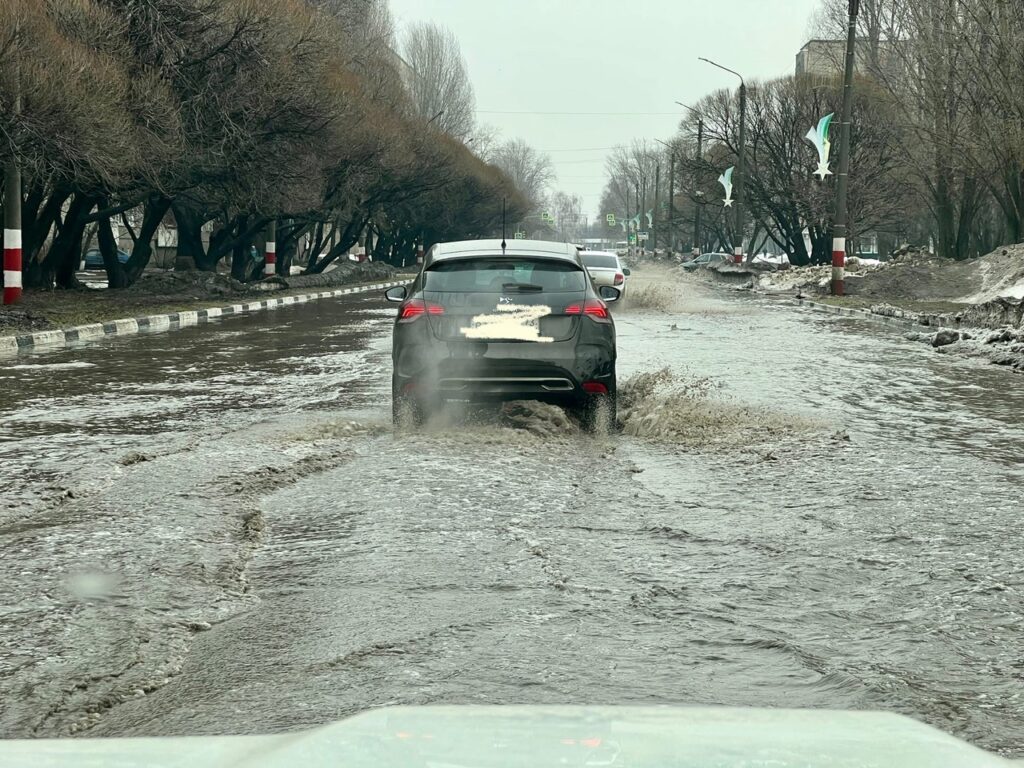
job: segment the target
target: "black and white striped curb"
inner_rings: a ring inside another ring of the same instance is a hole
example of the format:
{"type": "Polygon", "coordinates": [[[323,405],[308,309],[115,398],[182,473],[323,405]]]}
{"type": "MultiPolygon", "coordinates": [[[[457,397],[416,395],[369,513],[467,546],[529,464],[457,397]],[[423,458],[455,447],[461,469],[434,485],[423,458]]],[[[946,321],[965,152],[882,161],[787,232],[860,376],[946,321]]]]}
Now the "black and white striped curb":
{"type": "Polygon", "coordinates": [[[281,297],[226,306],[133,318],[120,319],[57,330],[44,331],[21,335],[0,337],[0,355],[14,354],[21,350],[46,349],[59,348],[73,343],[146,332],[157,332],[184,328],[224,318],[248,314],[262,310],[309,302],[351,294],[364,293],[407,284],[409,280],[398,280],[313,293],[281,297]]]}
{"type": "MultiPolygon", "coordinates": [[[[798,305],[832,314],[868,320],[873,322],[907,330],[923,330],[935,331],[954,327],[941,324],[936,315],[935,322],[923,323],[916,315],[911,317],[900,317],[877,314],[865,309],[838,306],[804,299],[794,299],[798,305]]],[[[934,316],[925,316],[930,318],[934,316]]]]}

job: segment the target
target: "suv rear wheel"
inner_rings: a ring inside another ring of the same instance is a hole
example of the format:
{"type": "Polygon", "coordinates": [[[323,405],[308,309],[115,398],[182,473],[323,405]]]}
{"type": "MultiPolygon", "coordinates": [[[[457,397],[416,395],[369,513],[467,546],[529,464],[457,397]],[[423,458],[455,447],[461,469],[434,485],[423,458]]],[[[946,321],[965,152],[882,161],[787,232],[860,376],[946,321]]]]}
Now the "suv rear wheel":
{"type": "Polygon", "coordinates": [[[576,412],[582,427],[585,432],[599,435],[612,433],[616,429],[617,423],[617,410],[616,395],[613,389],[610,394],[602,395],[589,395],[576,412]]]}
{"type": "Polygon", "coordinates": [[[392,413],[394,426],[399,429],[408,429],[421,427],[425,420],[423,411],[416,399],[396,394],[392,400],[392,413]]]}

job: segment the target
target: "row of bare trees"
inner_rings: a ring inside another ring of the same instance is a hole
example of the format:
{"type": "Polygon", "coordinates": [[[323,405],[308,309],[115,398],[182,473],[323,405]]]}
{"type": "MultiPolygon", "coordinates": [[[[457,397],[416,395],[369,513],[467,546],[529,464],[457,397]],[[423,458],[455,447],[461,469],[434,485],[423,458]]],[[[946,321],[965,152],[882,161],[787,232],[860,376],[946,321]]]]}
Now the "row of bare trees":
{"type": "MultiPolygon", "coordinates": [[[[963,260],[1024,239],[1024,4],[1019,0],[861,0],[850,178],[851,241],[874,232],[881,252],[901,242],[932,246],[942,256],[963,260]]],[[[817,37],[836,42],[822,46],[831,70],[751,84],[747,111],[746,200],[751,220],[742,236],[752,253],[769,241],[788,253],[794,264],[825,263],[829,260],[835,177],[822,181],[811,174],[816,163],[815,149],[803,138],[825,113],[838,112],[847,0],[825,0],[815,24],[817,37]]],[[[737,161],[739,110],[737,94],[720,90],[695,103],[667,148],[642,141],[616,151],[609,159],[603,208],[616,213],[638,197],[644,210],[652,208],[651,171],[661,165],[661,200],[670,198],[665,169],[674,164],[674,204],[660,214],[664,232],[669,218],[681,241],[688,243],[695,206],[705,211],[702,247],[728,247],[738,239],[731,216],[724,216],[719,174],[737,161]],[[704,150],[697,154],[698,121],[703,123],[704,150]]]]}
{"type": "Polygon", "coordinates": [[[149,264],[159,224],[173,220],[177,230],[176,268],[213,270],[227,260],[237,278],[246,278],[251,247],[275,221],[279,271],[287,269],[300,243],[307,244],[305,270],[318,273],[372,230],[379,257],[406,258],[416,241],[490,234],[500,228],[503,198],[514,216],[527,209],[527,199],[503,171],[468,152],[458,107],[447,121],[424,119],[425,91],[440,89],[440,99],[472,109],[472,93],[463,74],[462,85],[424,65],[434,59],[452,60],[451,40],[443,33],[413,29],[406,45],[422,69],[418,72],[396,55],[387,5],[378,0],[7,0],[0,4],[0,163],[17,162],[24,174],[23,241],[26,287],[74,287],[86,230],[95,230],[112,287],[130,286],[149,264]],[[134,244],[127,265],[118,262],[112,228],[115,223],[125,226],[134,244]]]}
{"type": "MultiPolygon", "coordinates": [[[[916,206],[923,211],[938,253],[961,260],[1005,243],[1024,240],[1024,47],[1024,5],[1017,0],[861,0],[860,30],[867,53],[867,75],[884,89],[891,101],[899,129],[897,133],[903,173],[916,206]]],[[[826,0],[818,21],[819,28],[834,34],[841,27],[844,8],[837,0],[826,0]]]]}

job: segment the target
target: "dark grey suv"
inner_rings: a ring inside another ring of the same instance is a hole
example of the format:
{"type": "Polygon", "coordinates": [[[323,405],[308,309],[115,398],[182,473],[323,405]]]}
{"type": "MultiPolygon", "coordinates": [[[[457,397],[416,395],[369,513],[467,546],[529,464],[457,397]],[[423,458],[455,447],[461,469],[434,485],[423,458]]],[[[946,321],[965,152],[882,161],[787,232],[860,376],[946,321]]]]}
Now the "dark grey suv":
{"type": "Polygon", "coordinates": [[[414,283],[388,290],[385,298],[400,304],[394,328],[393,410],[396,423],[419,424],[446,401],[478,402],[529,399],[560,405],[575,413],[585,428],[592,430],[615,424],[616,350],[615,326],[607,304],[620,298],[619,290],[611,286],[594,287],[574,245],[514,239],[504,247],[497,239],[437,244],[431,248],[414,283]]]}

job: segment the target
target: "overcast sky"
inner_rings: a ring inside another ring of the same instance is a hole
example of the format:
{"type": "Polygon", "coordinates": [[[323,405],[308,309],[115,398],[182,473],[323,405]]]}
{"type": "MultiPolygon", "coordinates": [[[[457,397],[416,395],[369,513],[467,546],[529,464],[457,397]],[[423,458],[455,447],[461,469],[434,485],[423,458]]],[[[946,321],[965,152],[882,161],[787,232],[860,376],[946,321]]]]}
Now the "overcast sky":
{"type": "Polygon", "coordinates": [[[399,31],[410,22],[428,20],[448,26],[458,36],[476,93],[479,122],[496,126],[504,138],[521,137],[538,149],[549,151],[558,171],[557,188],[583,196],[585,212],[596,214],[604,181],[603,168],[607,148],[639,138],[666,139],[673,135],[682,112],[673,102],[693,103],[711,90],[739,85],[734,77],[697,60],[699,55],[713,59],[743,74],[749,80],[793,73],[796,54],[808,37],[809,21],[822,0],[389,0],[399,31]],[[553,113],[619,112],[632,114],[578,115],[553,113]]]}

